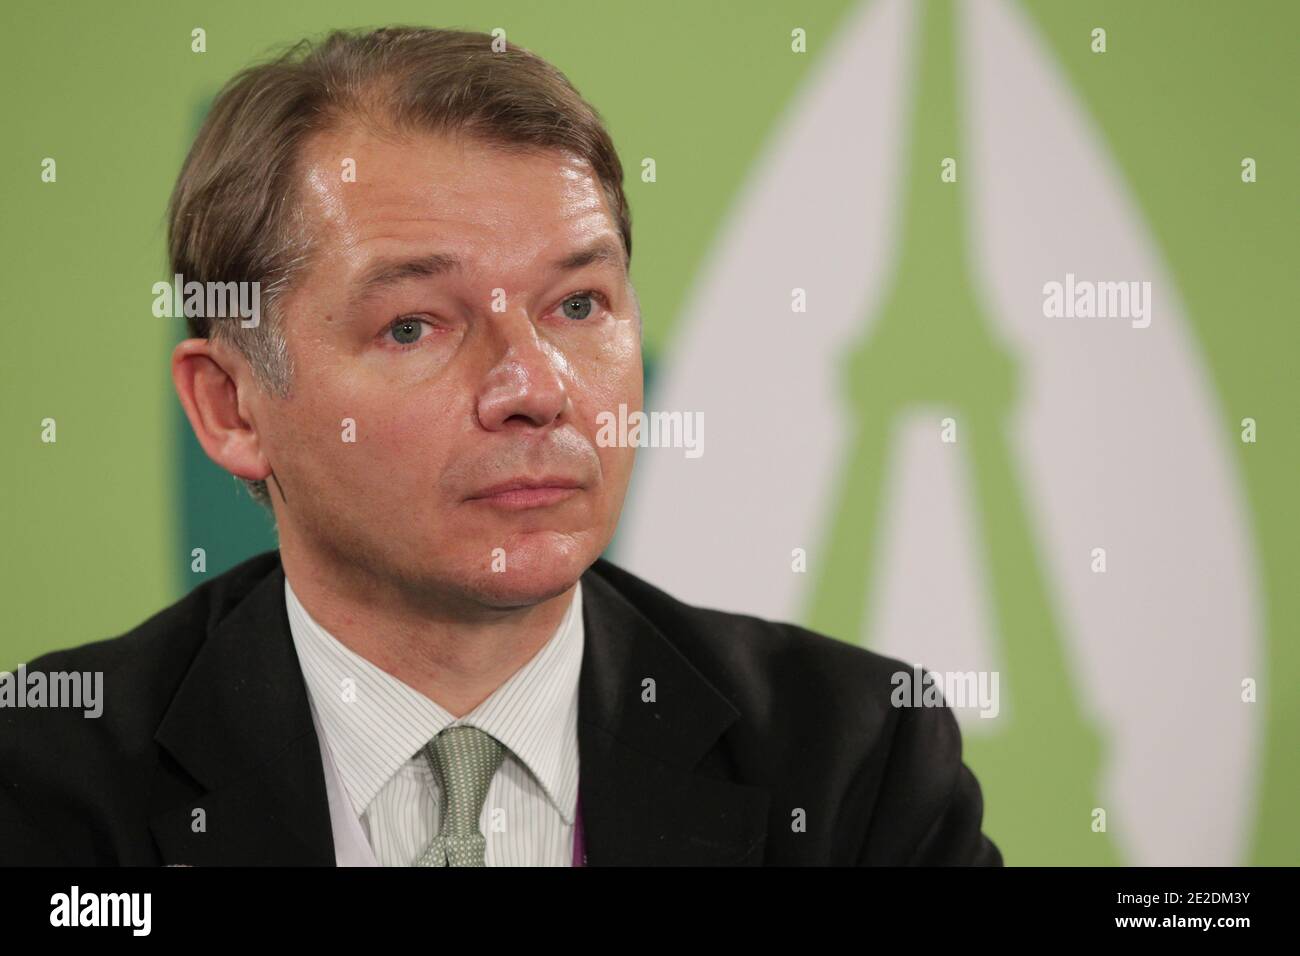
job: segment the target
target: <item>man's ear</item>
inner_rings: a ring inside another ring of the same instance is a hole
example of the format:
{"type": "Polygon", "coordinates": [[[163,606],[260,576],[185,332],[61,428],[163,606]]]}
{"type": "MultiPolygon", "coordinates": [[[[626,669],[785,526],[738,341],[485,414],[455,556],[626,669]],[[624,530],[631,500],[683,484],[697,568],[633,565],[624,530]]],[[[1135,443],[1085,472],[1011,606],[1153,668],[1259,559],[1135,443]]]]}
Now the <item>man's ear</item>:
{"type": "Polygon", "coordinates": [[[270,464],[261,451],[259,438],[254,425],[241,411],[239,392],[240,382],[245,389],[255,387],[248,369],[241,357],[210,339],[192,338],[180,342],[173,351],[171,366],[172,378],[180,400],[198,441],[205,452],[214,462],[235,476],[250,480],[264,480],[271,472],[270,464]]]}

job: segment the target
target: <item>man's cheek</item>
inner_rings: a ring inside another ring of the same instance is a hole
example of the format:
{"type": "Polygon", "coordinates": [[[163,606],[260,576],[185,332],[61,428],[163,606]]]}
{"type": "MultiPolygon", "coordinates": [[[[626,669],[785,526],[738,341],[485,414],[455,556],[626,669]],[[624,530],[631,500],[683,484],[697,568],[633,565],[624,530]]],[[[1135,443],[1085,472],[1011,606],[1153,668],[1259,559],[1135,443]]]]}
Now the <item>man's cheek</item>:
{"type": "Polygon", "coordinates": [[[376,491],[375,475],[394,477],[401,470],[387,460],[392,453],[381,436],[376,434],[364,415],[343,413],[322,418],[312,426],[311,440],[302,442],[297,450],[299,468],[310,474],[312,484],[322,498],[336,499],[340,496],[351,498],[363,490],[376,491]]]}
{"type": "Polygon", "coordinates": [[[610,447],[599,448],[602,474],[602,492],[607,504],[613,504],[621,494],[631,472],[636,452],[635,446],[625,446],[615,445],[610,447]]]}

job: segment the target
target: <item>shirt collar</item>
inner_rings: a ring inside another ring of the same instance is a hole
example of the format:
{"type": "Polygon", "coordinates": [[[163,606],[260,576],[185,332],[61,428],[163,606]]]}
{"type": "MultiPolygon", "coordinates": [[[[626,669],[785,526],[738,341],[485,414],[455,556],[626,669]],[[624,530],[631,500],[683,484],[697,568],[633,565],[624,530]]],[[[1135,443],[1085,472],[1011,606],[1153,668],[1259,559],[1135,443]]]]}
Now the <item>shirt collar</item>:
{"type": "Polygon", "coordinates": [[[328,746],[356,814],[360,817],[390,778],[441,730],[456,723],[473,725],[497,738],[535,776],[566,824],[573,824],[578,790],[577,706],[584,637],[581,579],[577,583],[571,603],[555,633],[536,655],[469,713],[458,719],[432,700],[342,644],[309,615],[285,577],[285,597],[292,636],[310,696],[319,717],[328,746]]]}

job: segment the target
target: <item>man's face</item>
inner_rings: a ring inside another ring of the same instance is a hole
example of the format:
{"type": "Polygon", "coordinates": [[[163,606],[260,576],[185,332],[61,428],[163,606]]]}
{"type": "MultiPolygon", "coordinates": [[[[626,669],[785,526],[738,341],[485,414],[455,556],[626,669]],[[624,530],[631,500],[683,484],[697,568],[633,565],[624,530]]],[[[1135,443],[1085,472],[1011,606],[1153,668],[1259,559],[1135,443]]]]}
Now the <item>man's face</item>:
{"type": "Polygon", "coordinates": [[[311,552],[434,598],[450,596],[496,607],[530,605],[563,592],[599,556],[613,535],[633,465],[635,448],[597,446],[597,413],[642,407],[642,369],[638,311],[617,229],[595,174],[586,163],[558,151],[509,153],[472,139],[422,135],[391,141],[350,125],[307,141],[300,170],[304,210],[315,244],[312,262],[283,302],[286,339],[294,367],[291,399],[255,396],[255,420],[261,445],[288,503],[272,489],[280,530],[311,552]],[[494,486],[520,481],[571,486],[491,495],[494,486]],[[578,265],[563,262],[593,250],[606,252],[578,265]],[[355,160],[355,181],[344,181],[344,159],[355,160]]]}

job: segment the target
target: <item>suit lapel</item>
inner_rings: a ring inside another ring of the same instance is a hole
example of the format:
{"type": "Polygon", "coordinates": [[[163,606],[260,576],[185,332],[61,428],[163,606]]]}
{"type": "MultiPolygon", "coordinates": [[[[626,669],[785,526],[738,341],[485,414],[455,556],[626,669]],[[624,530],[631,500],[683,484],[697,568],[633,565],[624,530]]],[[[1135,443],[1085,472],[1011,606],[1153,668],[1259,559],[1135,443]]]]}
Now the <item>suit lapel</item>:
{"type": "Polygon", "coordinates": [[[758,865],[762,862],[769,794],[765,789],[729,782],[714,744],[739,715],[735,709],[619,591],[599,573],[602,561],[583,577],[585,645],[579,692],[580,793],[589,865],[758,865]],[[642,700],[647,680],[654,680],[655,701],[642,700]]]}
{"type": "Polygon", "coordinates": [[[149,825],[166,863],[198,865],[249,864],[334,865],[334,847],[319,746],[311,718],[309,700],[293,644],[284,601],[284,574],[277,555],[274,566],[213,630],[190,668],[154,738],[205,791],[195,799],[188,784],[157,787],[149,825]],[[194,832],[200,818],[204,828],[194,832]]]}

